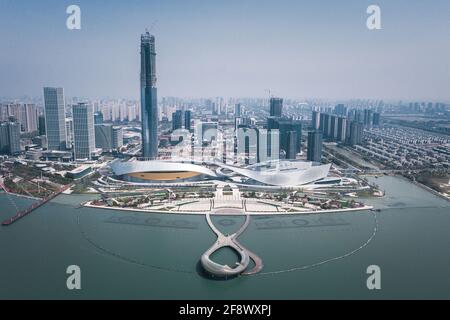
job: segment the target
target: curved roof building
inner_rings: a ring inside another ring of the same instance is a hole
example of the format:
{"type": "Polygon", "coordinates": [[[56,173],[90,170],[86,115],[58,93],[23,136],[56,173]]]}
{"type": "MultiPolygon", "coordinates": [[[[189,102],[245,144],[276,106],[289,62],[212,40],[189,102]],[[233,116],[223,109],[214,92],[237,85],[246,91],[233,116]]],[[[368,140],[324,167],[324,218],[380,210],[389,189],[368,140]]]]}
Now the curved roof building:
{"type": "Polygon", "coordinates": [[[110,165],[115,175],[123,180],[134,182],[145,183],[177,182],[184,181],[196,181],[220,179],[228,179],[234,176],[240,176],[241,178],[261,184],[272,186],[298,186],[308,184],[326,178],[330,170],[331,164],[319,165],[315,165],[311,162],[281,161],[273,168],[273,164],[268,165],[260,164],[244,168],[217,162],[209,164],[197,164],[182,162],[151,160],[147,161],[125,161],[127,162],[115,161],[110,165]],[[209,167],[217,167],[217,170],[213,170],[209,167]]]}

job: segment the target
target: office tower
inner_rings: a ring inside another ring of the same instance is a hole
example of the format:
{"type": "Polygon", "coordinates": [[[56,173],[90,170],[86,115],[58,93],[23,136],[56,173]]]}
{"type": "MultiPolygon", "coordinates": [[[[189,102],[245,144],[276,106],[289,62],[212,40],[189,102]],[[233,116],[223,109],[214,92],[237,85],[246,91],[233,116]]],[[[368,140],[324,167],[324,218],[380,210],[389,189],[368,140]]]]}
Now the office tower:
{"type": "Polygon", "coordinates": [[[67,118],[65,119],[66,133],[66,147],[67,149],[71,149],[73,145],[73,119],[71,118],[67,118]]]}
{"type": "Polygon", "coordinates": [[[9,133],[8,122],[0,122],[0,154],[9,154],[9,133]]]}
{"type": "Polygon", "coordinates": [[[141,45],[140,47],[141,63],[140,85],[141,89],[141,110],[142,132],[142,153],[143,157],[153,159],[157,158],[158,152],[158,112],[157,99],[156,76],[156,64],[155,60],[156,56],[155,45],[155,37],[148,32],[141,35],[141,45]]]}
{"type": "Polygon", "coordinates": [[[100,148],[104,151],[110,151],[112,148],[112,124],[96,124],[94,125],[95,137],[95,144],[96,148],[100,148]]]}
{"type": "Polygon", "coordinates": [[[45,123],[48,146],[48,150],[65,150],[66,146],[65,112],[65,108],[64,95],[63,88],[57,88],[45,87],[44,90],[45,119],[45,123]]]}
{"type": "Polygon", "coordinates": [[[279,130],[279,146],[280,150],[287,152],[288,146],[288,132],[295,131],[296,133],[295,153],[299,153],[301,150],[301,144],[302,126],[301,121],[289,119],[283,119],[275,117],[268,117],[268,130],[277,129],[279,130]]]}
{"type": "Polygon", "coordinates": [[[99,124],[103,124],[104,120],[103,113],[101,112],[95,112],[94,115],[94,125],[99,124]]]}
{"type": "Polygon", "coordinates": [[[45,123],[45,117],[44,115],[40,115],[38,118],[38,129],[39,135],[44,135],[46,134],[45,123]]]}
{"type": "Polygon", "coordinates": [[[241,117],[241,105],[242,104],[238,103],[236,104],[235,105],[234,116],[237,117],[241,117]]]}
{"type": "Polygon", "coordinates": [[[352,146],[356,145],[361,144],[363,135],[363,123],[361,123],[357,121],[352,121],[350,125],[350,131],[349,144],[352,146]]]}
{"type": "Polygon", "coordinates": [[[27,132],[34,132],[38,130],[37,123],[37,110],[35,105],[33,104],[24,104],[22,107],[23,112],[21,117],[21,121],[22,131],[27,132]]]}
{"type": "Polygon", "coordinates": [[[381,117],[380,113],[377,112],[373,114],[373,125],[375,126],[379,126],[381,123],[381,117]]]}
{"type": "Polygon", "coordinates": [[[185,129],[191,131],[191,111],[188,110],[184,112],[184,125],[185,129]]]}
{"type": "Polygon", "coordinates": [[[337,141],[341,142],[345,142],[346,138],[347,120],[345,117],[340,117],[338,118],[337,135],[337,141]]]}
{"type": "Polygon", "coordinates": [[[307,160],[310,161],[317,162],[321,162],[322,150],[322,132],[320,131],[314,130],[316,131],[312,131],[308,132],[307,154],[307,160]]]}
{"type": "Polygon", "coordinates": [[[320,126],[321,114],[319,111],[313,111],[312,114],[312,127],[314,130],[318,130],[320,126]]]}
{"type": "Polygon", "coordinates": [[[8,125],[9,145],[9,153],[12,155],[18,154],[21,150],[20,145],[20,124],[17,122],[9,122],[8,125]]]}
{"type": "Polygon", "coordinates": [[[114,126],[111,124],[98,124],[94,125],[95,129],[95,144],[96,148],[100,148],[104,151],[109,151],[120,148],[123,144],[123,131],[121,127],[114,126]]]}
{"type": "Polygon", "coordinates": [[[279,118],[275,117],[273,117],[269,116],[268,118],[267,116],[267,129],[269,130],[273,129],[277,129],[278,127],[278,122],[277,122],[279,118]]]}
{"type": "Polygon", "coordinates": [[[270,99],[270,116],[277,117],[281,117],[282,115],[283,99],[281,98],[277,98],[273,97],[271,98],[270,99]]]}
{"type": "Polygon", "coordinates": [[[339,104],[335,106],[335,114],[338,115],[343,116],[347,116],[347,108],[343,105],[345,104],[339,104]]]}
{"type": "Polygon", "coordinates": [[[79,103],[72,107],[73,121],[74,143],[74,156],[75,160],[87,159],[91,159],[92,152],[95,150],[95,135],[94,126],[93,107],[86,103],[79,103]]]}
{"type": "Polygon", "coordinates": [[[177,110],[173,113],[172,114],[172,130],[182,129],[182,110],[177,110]]]}
{"type": "Polygon", "coordinates": [[[297,132],[295,131],[288,131],[287,134],[286,153],[286,159],[295,159],[296,157],[297,151],[296,153],[297,147],[297,132]]]}
{"type": "Polygon", "coordinates": [[[120,127],[113,127],[112,130],[112,147],[113,149],[117,149],[123,146],[123,129],[120,127]]]}
{"type": "MultiPolygon", "coordinates": [[[[0,153],[8,154],[13,155],[20,153],[20,136],[21,128],[19,122],[15,121],[7,121],[9,122],[4,122],[0,124],[0,153]]],[[[13,117],[10,118],[13,119],[13,117]]]]}
{"type": "Polygon", "coordinates": [[[302,124],[300,120],[292,120],[291,125],[291,130],[296,132],[295,147],[295,152],[297,153],[301,152],[301,146],[302,128],[302,124]]]}

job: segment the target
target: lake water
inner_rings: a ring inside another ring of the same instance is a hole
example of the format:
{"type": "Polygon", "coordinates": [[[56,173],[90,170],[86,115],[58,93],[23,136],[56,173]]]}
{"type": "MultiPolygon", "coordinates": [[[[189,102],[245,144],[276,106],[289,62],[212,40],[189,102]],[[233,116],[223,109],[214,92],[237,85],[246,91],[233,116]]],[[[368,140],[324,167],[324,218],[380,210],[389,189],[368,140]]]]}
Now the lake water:
{"type": "MultiPolygon", "coordinates": [[[[92,298],[183,299],[288,299],[339,298],[343,299],[436,298],[450,298],[450,203],[398,177],[385,176],[378,179],[370,178],[386,191],[386,197],[364,200],[382,211],[377,213],[370,211],[299,216],[253,217],[250,226],[239,238],[240,242],[263,259],[264,267],[262,273],[223,281],[209,279],[202,274],[198,261],[201,255],[216,239],[203,216],[187,216],[171,214],[150,214],[88,208],[78,208],[79,203],[91,197],[83,195],[62,195],[9,227],[0,227],[0,299],[31,298],[88,299],[92,298]],[[70,265],[80,265],[82,289],[70,291],[66,288],[66,268],[70,265]],[[366,267],[377,264],[381,269],[381,290],[369,291],[366,286],[366,267]]],[[[225,234],[237,230],[244,219],[240,217],[221,216],[212,220],[225,234]]],[[[0,220],[6,219],[16,210],[5,194],[0,194],[0,220]]],[[[217,254],[215,258],[220,262],[232,263],[237,258],[225,251],[217,254]]],[[[32,200],[14,197],[14,201],[23,209],[31,204],[32,200]]]]}

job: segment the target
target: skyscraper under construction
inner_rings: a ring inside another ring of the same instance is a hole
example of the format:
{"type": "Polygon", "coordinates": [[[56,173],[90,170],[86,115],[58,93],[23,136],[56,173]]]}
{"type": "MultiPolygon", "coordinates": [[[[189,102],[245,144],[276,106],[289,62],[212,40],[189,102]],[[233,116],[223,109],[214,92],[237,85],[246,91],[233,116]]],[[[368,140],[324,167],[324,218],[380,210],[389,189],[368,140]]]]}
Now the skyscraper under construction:
{"type": "Polygon", "coordinates": [[[155,60],[156,56],[155,47],[155,37],[147,31],[141,35],[141,73],[140,77],[141,89],[141,109],[142,131],[142,155],[144,158],[155,159],[158,153],[158,110],[157,99],[156,76],[156,65],[155,60]]]}

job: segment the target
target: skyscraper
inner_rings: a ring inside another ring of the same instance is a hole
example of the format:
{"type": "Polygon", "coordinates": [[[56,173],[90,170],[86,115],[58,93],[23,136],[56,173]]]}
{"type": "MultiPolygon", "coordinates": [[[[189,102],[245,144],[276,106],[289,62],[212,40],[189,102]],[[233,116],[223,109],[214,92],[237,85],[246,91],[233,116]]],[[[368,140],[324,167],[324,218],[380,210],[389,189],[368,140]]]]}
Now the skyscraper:
{"type": "Polygon", "coordinates": [[[15,121],[14,122],[10,121],[11,122],[4,122],[0,124],[0,153],[4,153],[14,155],[20,152],[20,126],[19,122],[15,121]]]}
{"type": "Polygon", "coordinates": [[[120,127],[113,127],[112,130],[112,146],[114,150],[123,146],[123,129],[120,127]]]}
{"type": "Polygon", "coordinates": [[[282,115],[283,99],[281,98],[277,98],[273,97],[271,98],[270,99],[270,116],[279,117],[283,116],[282,115]]]}
{"type": "Polygon", "coordinates": [[[182,129],[182,110],[176,110],[176,111],[172,113],[172,130],[182,129]]]}
{"type": "Polygon", "coordinates": [[[190,131],[191,129],[191,112],[192,111],[188,110],[184,112],[184,125],[185,129],[190,131]]]}
{"type": "Polygon", "coordinates": [[[95,112],[94,115],[94,123],[95,125],[99,124],[103,124],[104,118],[102,112],[95,112]]]}
{"type": "Polygon", "coordinates": [[[46,134],[45,121],[45,115],[40,115],[38,118],[38,123],[39,135],[44,135],[46,134]]]}
{"type": "Polygon", "coordinates": [[[235,117],[241,117],[241,105],[242,104],[239,103],[235,104],[235,108],[234,113],[235,117]]]}
{"type": "Polygon", "coordinates": [[[95,147],[100,148],[104,151],[108,151],[112,150],[112,124],[94,124],[95,138],[95,147]]]}
{"type": "Polygon", "coordinates": [[[344,104],[339,104],[335,106],[335,114],[342,116],[347,116],[347,109],[344,104]]]}
{"type": "Polygon", "coordinates": [[[345,142],[346,136],[347,123],[347,119],[344,117],[339,117],[338,120],[337,137],[337,141],[341,142],[345,142]]]}
{"type": "Polygon", "coordinates": [[[319,162],[321,161],[322,151],[322,132],[320,131],[315,130],[315,131],[308,132],[307,156],[307,161],[319,162]]]}
{"type": "Polygon", "coordinates": [[[72,149],[73,141],[73,119],[71,118],[67,118],[65,119],[66,131],[66,145],[67,149],[72,149]]]}
{"type": "Polygon", "coordinates": [[[85,103],[79,103],[73,106],[73,122],[74,144],[74,159],[91,159],[92,152],[95,150],[95,139],[94,122],[93,109],[92,105],[85,103]]]}
{"type": "Polygon", "coordinates": [[[48,147],[49,150],[65,150],[66,146],[66,138],[65,115],[65,110],[64,93],[63,88],[57,88],[45,87],[44,90],[45,117],[46,135],[47,135],[48,147]]]}
{"type": "Polygon", "coordinates": [[[22,107],[22,115],[20,118],[20,122],[22,127],[22,131],[27,132],[33,132],[37,131],[38,127],[37,126],[37,110],[35,105],[33,104],[24,104],[22,107]]]}
{"type": "Polygon", "coordinates": [[[363,126],[364,124],[357,121],[352,121],[350,125],[350,132],[349,143],[351,146],[358,145],[362,143],[363,135],[363,126]]]}
{"type": "Polygon", "coordinates": [[[297,151],[296,153],[297,147],[297,132],[295,131],[290,131],[288,132],[287,133],[286,153],[286,159],[295,159],[296,157],[297,151]]]}
{"type": "Polygon", "coordinates": [[[313,111],[312,114],[312,126],[314,130],[318,130],[320,126],[321,113],[318,111],[313,111]]]}
{"type": "Polygon", "coordinates": [[[157,134],[158,118],[157,93],[156,82],[156,66],[155,59],[156,55],[155,48],[155,37],[148,32],[141,35],[141,45],[140,49],[141,61],[141,72],[140,76],[141,96],[141,110],[142,132],[142,154],[144,158],[156,159],[158,152],[158,138],[157,134]]]}

